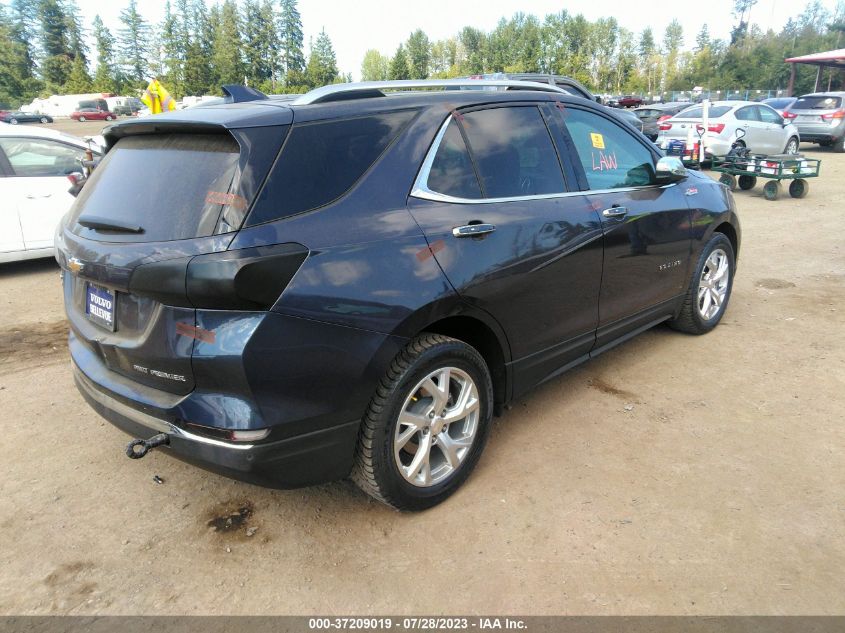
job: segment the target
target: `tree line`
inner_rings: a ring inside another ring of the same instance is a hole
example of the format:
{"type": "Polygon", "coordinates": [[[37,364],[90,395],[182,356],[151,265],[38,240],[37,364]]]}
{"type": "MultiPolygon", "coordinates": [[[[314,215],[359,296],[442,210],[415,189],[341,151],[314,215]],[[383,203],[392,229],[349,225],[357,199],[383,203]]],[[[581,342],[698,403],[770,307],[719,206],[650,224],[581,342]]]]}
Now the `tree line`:
{"type": "MultiPolygon", "coordinates": [[[[135,93],[153,76],[158,77],[177,98],[187,95],[220,94],[220,85],[245,83],[268,93],[299,92],[352,77],[339,75],[335,51],[325,30],[310,41],[306,59],[302,23],[296,0],[228,0],[209,6],[205,0],[167,0],[162,22],[151,25],[140,12],[136,0],[130,0],[120,13],[119,26],[114,33],[96,15],[89,35],[74,0],[13,0],[0,8],[0,103],[17,105],[39,95],[92,92],[135,93]]],[[[697,34],[693,50],[684,50],[684,28],[674,19],[660,35],[649,27],[637,34],[619,24],[614,16],[593,21],[565,10],[541,17],[521,12],[501,20],[489,33],[467,25],[453,37],[433,41],[418,28],[390,56],[373,49],[366,52],[361,69],[362,80],[445,78],[492,72],[542,72],[572,76],[598,93],[658,93],[701,86],[707,88],[785,88],[790,71],[783,58],[836,48],[845,44],[845,0],[840,0],[833,13],[815,0],[777,32],[749,23],[749,12],[757,0],[734,0],[733,25],[729,40],[711,38],[706,24],[697,34]]],[[[795,90],[809,91],[815,80],[815,68],[800,67],[795,90]]]]}
{"type": "MultiPolygon", "coordinates": [[[[690,90],[696,86],[715,89],[775,89],[787,87],[790,70],[784,58],[834,49],[845,45],[845,2],[840,0],[832,13],[817,0],[810,2],[800,14],[788,20],[780,31],[766,30],[749,23],[748,15],[756,0],[734,0],[733,25],[729,40],[713,39],[706,24],[697,32],[693,50],[683,50],[684,34],[682,25],[674,19],[660,36],[650,27],[636,34],[611,17],[590,21],[580,14],[574,15],[565,10],[542,18],[524,13],[501,19],[492,31],[485,32],[467,25],[455,37],[431,42],[423,31],[415,30],[390,56],[373,49],[366,52],[361,71],[363,80],[446,78],[485,73],[509,72],[513,73],[538,72],[565,75],[575,78],[598,93],[619,93],[658,94],[664,92],[690,90]]],[[[795,89],[801,92],[811,91],[816,77],[816,67],[799,66],[795,89]]],[[[840,73],[831,84],[844,88],[840,73]]]]}
{"type": "Polygon", "coordinates": [[[92,51],[75,0],[12,0],[8,7],[0,4],[0,98],[0,103],[17,105],[39,95],[108,92],[133,94],[144,87],[151,77],[158,77],[176,98],[186,95],[219,94],[221,84],[247,84],[267,92],[303,92],[311,88],[352,78],[339,76],[336,57],[330,38],[323,30],[310,42],[308,59],[304,54],[302,23],[296,0],[229,0],[208,6],[204,0],[167,0],[161,24],[150,24],[139,11],[137,0],[130,0],[119,16],[120,27],[113,33],[97,14],[93,20],[91,34],[94,46],[92,51]]]}

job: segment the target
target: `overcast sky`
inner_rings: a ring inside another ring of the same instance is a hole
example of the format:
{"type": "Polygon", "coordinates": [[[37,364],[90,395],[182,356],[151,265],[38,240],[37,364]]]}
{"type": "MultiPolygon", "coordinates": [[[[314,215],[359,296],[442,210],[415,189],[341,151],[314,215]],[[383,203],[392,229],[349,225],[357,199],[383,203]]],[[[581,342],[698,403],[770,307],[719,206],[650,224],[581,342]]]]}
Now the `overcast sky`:
{"type": "MultiPolygon", "coordinates": [[[[651,25],[659,42],[666,25],[675,17],[683,26],[687,46],[691,47],[702,24],[707,23],[712,37],[727,38],[733,23],[733,0],[715,0],[654,3],[647,0],[634,1],[628,0],[486,0],[482,2],[446,0],[299,0],[298,6],[302,16],[307,56],[308,41],[324,27],[333,42],[341,73],[352,73],[354,79],[360,79],[360,67],[365,51],[372,48],[391,55],[415,28],[422,28],[432,40],[453,36],[464,26],[468,25],[490,31],[502,16],[509,17],[518,11],[543,16],[566,9],[572,14],[582,13],[590,20],[614,16],[624,28],[637,32],[651,25]]],[[[788,18],[800,13],[806,3],[802,0],[760,0],[751,12],[751,21],[765,28],[779,29],[788,18]]],[[[88,29],[95,14],[99,13],[106,24],[113,31],[117,29],[119,13],[126,0],[77,0],[88,29]]],[[[164,0],[138,0],[139,9],[150,23],[158,23],[163,15],[164,0]]],[[[835,8],[836,0],[822,0],[831,11],[835,8]]]]}

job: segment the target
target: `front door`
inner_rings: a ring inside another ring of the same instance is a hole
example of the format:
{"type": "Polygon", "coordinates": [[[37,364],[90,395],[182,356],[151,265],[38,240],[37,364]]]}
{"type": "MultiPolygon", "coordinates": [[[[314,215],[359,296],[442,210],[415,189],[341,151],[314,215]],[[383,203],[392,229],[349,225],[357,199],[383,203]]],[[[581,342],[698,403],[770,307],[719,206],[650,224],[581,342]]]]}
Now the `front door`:
{"type": "Polygon", "coordinates": [[[453,287],[465,301],[491,314],[507,333],[514,362],[514,389],[516,393],[548,376],[563,365],[586,355],[594,343],[602,261],[602,232],[598,215],[569,194],[546,117],[535,104],[478,109],[458,114],[444,125],[427,159],[410,202],[410,210],[427,237],[431,250],[453,287]]]}
{"type": "Polygon", "coordinates": [[[578,157],[584,192],[583,205],[599,213],[604,234],[604,262],[599,304],[599,325],[596,346],[601,347],[623,334],[643,327],[670,314],[678,297],[683,293],[687,283],[691,246],[690,215],[684,184],[659,186],[654,183],[654,165],[656,156],[643,139],[630,132],[606,115],[590,110],[568,107],[560,112],[578,157]]]}

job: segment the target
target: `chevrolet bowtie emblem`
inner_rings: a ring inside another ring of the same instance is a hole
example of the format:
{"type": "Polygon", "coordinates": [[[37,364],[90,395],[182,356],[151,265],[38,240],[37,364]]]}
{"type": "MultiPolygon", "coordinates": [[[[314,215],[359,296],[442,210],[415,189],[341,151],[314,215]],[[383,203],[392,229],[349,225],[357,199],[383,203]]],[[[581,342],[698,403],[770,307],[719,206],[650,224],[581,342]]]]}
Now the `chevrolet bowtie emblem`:
{"type": "Polygon", "coordinates": [[[68,260],[68,268],[72,273],[77,274],[84,268],[84,263],[76,257],[73,257],[68,260]]]}

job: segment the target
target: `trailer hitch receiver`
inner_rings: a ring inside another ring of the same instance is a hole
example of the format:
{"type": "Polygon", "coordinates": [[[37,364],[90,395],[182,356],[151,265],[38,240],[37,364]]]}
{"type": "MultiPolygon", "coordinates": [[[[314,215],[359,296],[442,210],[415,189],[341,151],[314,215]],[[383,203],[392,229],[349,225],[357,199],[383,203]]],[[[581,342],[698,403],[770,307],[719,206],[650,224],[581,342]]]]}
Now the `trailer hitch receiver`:
{"type": "Polygon", "coordinates": [[[156,447],[169,444],[169,436],[165,433],[160,433],[146,440],[140,439],[135,439],[128,444],[125,450],[127,456],[132,459],[139,459],[145,456],[151,450],[156,447]]]}

